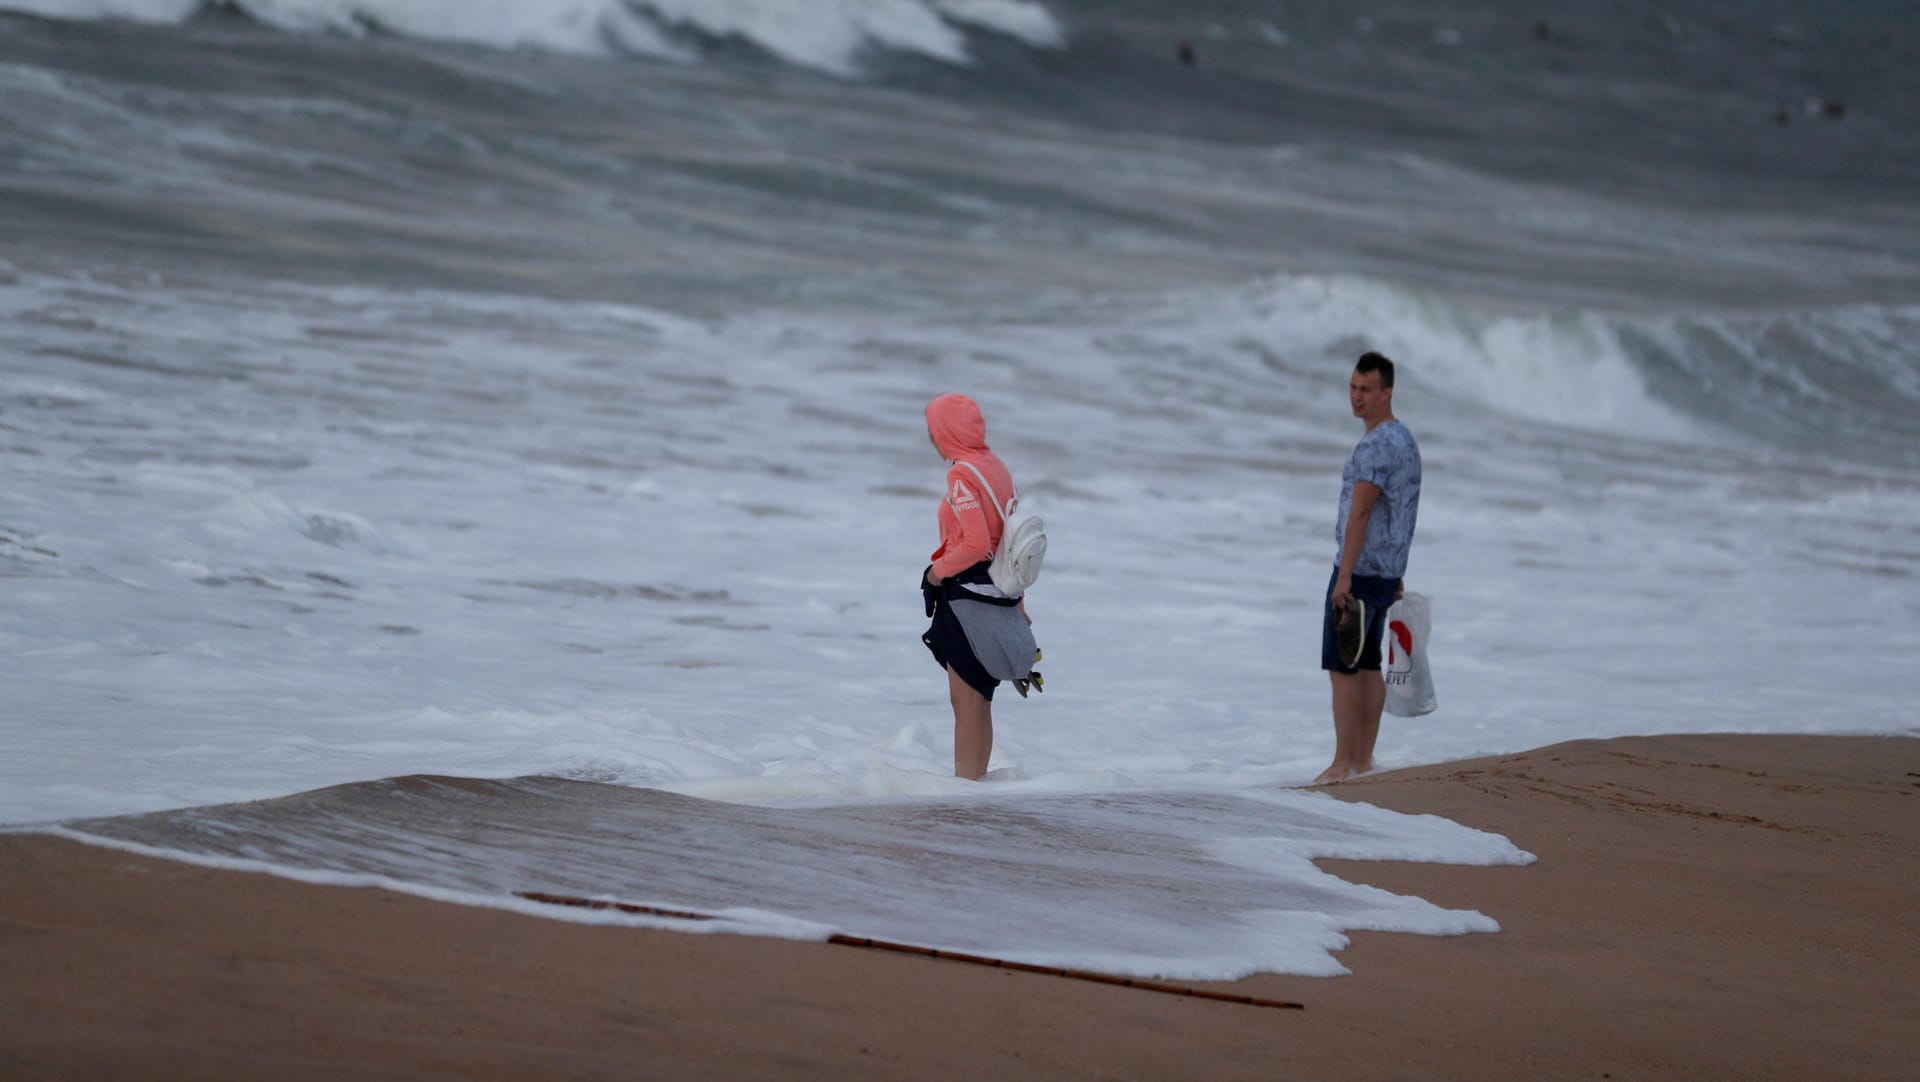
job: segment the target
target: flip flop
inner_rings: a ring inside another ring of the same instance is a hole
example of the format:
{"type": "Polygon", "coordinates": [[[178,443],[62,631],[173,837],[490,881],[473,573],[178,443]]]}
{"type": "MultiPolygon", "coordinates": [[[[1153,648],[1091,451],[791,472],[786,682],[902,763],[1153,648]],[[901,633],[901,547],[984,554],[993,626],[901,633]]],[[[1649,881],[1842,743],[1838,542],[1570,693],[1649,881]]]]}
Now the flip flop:
{"type": "Polygon", "coordinates": [[[1367,620],[1365,602],[1356,597],[1349,597],[1346,607],[1337,614],[1335,625],[1335,641],[1343,666],[1348,669],[1356,668],[1364,651],[1367,620]]]}

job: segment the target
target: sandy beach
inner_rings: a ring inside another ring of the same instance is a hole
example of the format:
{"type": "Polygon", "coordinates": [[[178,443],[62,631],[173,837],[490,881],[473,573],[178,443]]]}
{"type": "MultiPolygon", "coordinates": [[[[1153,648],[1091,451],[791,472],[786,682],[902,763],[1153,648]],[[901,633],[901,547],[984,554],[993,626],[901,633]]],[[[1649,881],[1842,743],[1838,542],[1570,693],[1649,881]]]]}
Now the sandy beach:
{"type": "Polygon", "coordinates": [[[0,837],[0,1079],[1046,1078],[1153,1079],[1910,1079],[1920,1016],[1920,739],[1712,735],[1581,741],[1510,756],[1380,774],[1338,787],[1335,795],[1501,833],[1540,859],[1516,869],[1325,861],[1338,876],[1493,916],[1501,933],[1445,938],[1358,932],[1341,958],[1353,974],[1327,980],[1266,975],[1208,989],[1304,1004],[1305,1010],[1266,1009],[825,944],[580,926],[367,889],[334,888],[147,859],[45,836],[0,837]]]}

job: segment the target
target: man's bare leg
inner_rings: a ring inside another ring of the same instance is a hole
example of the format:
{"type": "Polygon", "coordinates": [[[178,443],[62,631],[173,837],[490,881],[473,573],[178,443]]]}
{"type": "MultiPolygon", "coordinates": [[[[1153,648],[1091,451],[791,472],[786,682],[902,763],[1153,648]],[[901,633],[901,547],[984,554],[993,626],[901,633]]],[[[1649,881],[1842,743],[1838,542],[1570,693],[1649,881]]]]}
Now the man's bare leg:
{"type": "Polygon", "coordinates": [[[1365,774],[1373,769],[1373,754],[1381,723],[1385,699],[1384,675],[1378,671],[1363,670],[1356,675],[1360,683],[1362,693],[1361,722],[1353,748],[1353,775],[1365,774]]]}
{"type": "Polygon", "coordinates": [[[991,712],[991,702],[970,686],[949,666],[950,697],[955,720],[954,760],[956,777],[977,780],[985,774],[991,754],[993,736],[991,712]]]}
{"type": "Polygon", "coordinates": [[[1384,701],[1384,682],[1380,672],[1366,671],[1351,674],[1329,671],[1333,717],[1336,733],[1336,747],[1332,763],[1314,780],[1313,785],[1334,783],[1370,770],[1384,701]]]}

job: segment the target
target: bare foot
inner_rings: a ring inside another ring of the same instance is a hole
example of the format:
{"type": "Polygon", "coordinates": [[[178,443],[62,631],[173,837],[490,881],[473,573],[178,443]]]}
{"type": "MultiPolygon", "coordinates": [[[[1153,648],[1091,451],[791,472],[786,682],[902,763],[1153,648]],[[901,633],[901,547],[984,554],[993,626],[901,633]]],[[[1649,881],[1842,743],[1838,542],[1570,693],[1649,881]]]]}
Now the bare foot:
{"type": "Polygon", "coordinates": [[[1330,766],[1310,783],[1310,787],[1337,783],[1344,780],[1350,776],[1352,772],[1349,768],[1339,764],[1335,764],[1330,766]]]}

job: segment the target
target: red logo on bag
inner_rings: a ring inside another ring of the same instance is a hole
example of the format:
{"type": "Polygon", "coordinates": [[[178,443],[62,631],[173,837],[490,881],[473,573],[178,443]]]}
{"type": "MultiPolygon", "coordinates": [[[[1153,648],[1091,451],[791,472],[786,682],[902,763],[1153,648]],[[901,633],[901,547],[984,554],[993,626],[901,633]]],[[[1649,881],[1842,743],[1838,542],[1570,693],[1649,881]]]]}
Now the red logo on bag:
{"type": "Polygon", "coordinates": [[[1413,637],[1411,631],[1404,622],[1396,620],[1389,623],[1393,641],[1389,645],[1389,665],[1396,665],[1402,653],[1410,658],[1413,647],[1413,637]]]}

